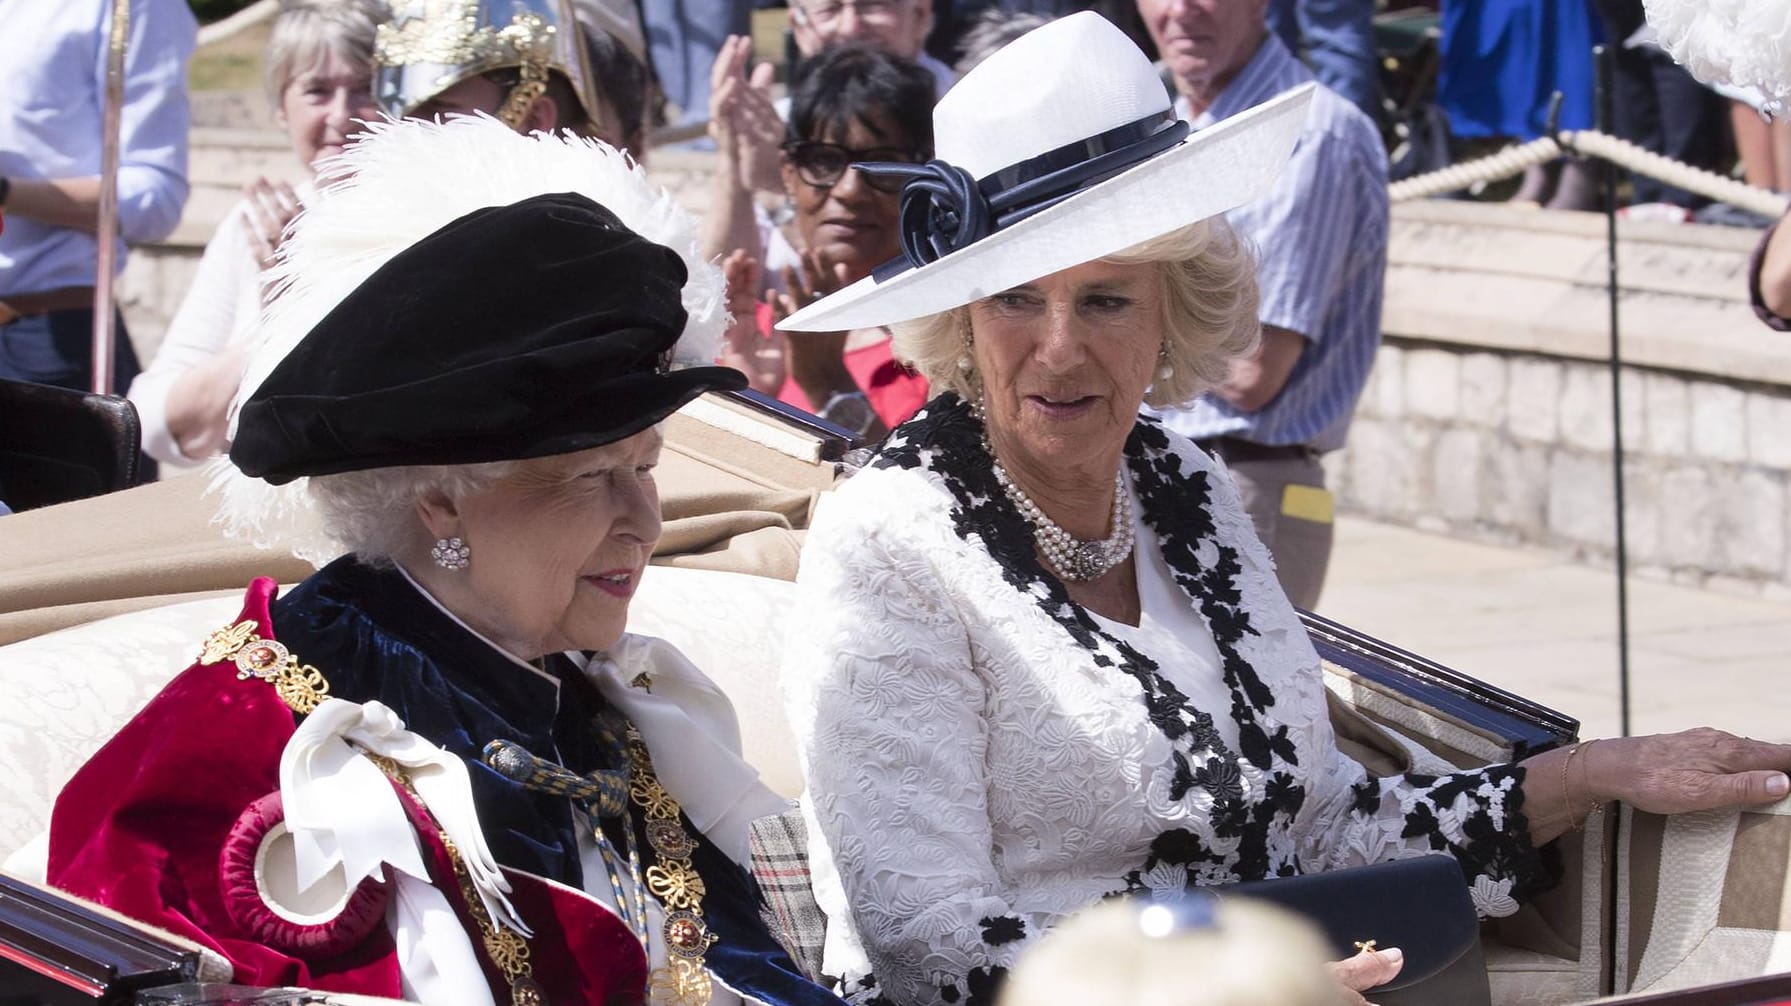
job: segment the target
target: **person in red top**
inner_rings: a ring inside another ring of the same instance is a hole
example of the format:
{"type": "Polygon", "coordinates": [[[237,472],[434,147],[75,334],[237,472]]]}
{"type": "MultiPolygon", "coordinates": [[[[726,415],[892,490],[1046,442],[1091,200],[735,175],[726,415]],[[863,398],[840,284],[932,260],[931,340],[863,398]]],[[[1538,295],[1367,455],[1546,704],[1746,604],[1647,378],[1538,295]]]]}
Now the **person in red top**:
{"type": "Polygon", "coordinates": [[[914,414],[928,397],[926,381],[892,357],[888,328],[781,336],[771,324],[820,297],[869,275],[873,269],[900,256],[898,178],[872,182],[850,165],[864,161],[925,163],[932,155],[932,76],[913,62],[869,48],[846,46],[828,51],[802,65],[792,99],[781,173],[795,213],[794,236],[800,244],[800,268],[781,269],[782,291],[769,292],[765,302],[754,302],[750,293],[758,288],[757,266],[740,251],[727,261],[737,327],[722,360],[747,371],[754,387],[874,440],[914,414]]]}

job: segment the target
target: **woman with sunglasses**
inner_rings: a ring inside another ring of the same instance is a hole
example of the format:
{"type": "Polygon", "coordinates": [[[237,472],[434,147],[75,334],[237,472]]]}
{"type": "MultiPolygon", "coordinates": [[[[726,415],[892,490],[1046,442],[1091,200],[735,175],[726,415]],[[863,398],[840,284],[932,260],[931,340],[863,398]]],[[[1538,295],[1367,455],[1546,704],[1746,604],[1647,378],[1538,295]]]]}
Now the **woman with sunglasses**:
{"type": "MultiPolygon", "coordinates": [[[[850,166],[861,161],[925,162],[931,157],[933,86],[931,74],[909,60],[867,47],[845,46],[827,51],[802,65],[792,99],[782,166],[783,183],[794,211],[793,231],[797,249],[769,247],[765,270],[780,289],[767,291],[767,303],[750,310],[737,300],[733,311],[743,326],[752,317],[755,330],[735,333],[724,361],[746,370],[760,389],[874,439],[912,415],[927,399],[926,381],[893,360],[887,327],[783,336],[769,335],[772,324],[825,295],[870,275],[874,268],[901,255],[897,210],[900,179],[870,179],[850,166]]],[[[758,279],[742,252],[730,257],[729,284],[736,298],[758,288],[758,279]]]]}

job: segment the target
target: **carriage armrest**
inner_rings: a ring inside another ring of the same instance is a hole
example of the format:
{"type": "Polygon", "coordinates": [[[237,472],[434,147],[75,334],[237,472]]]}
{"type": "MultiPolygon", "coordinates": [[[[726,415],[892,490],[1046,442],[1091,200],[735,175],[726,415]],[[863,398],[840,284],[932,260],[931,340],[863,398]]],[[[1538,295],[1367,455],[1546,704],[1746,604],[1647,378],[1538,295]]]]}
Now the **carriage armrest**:
{"type": "Polygon", "coordinates": [[[54,1006],[94,1003],[128,1003],[139,990],[185,982],[228,980],[231,967],[220,957],[196,945],[65,894],[0,873],[0,985],[10,993],[26,993],[26,1000],[54,1006]]]}
{"type": "Polygon", "coordinates": [[[1519,760],[1578,739],[1578,720],[1308,611],[1300,616],[1324,665],[1328,687],[1364,716],[1422,744],[1451,763],[1462,767],[1519,760]]]}

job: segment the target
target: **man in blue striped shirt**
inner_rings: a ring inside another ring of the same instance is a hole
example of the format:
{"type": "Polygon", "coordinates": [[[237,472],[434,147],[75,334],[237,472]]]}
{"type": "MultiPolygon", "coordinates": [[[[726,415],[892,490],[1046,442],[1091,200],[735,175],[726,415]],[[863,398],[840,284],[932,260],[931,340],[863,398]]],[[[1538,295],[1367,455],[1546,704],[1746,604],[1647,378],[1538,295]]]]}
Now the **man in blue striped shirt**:
{"type": "MultiPolygon", "coordinates": [[[[1265,197],[1228,214],[1230,225],[1257,247],[1263,344],[1254,356],[1237,361],[1227,382],[1186,409],[1164,412],[1165,422],[1227,462],[1263,541],[1275,557],[1282,585],[1297,606],[1316,605],[1332,547],[1332,506],[1319,456],[1343,445],[1350,419],[1378,349],[1389,222],[1385,152],[1373,122],[1347,100],[1320,86],[1291,160],[1265,197]]],[[[1314,78],[1264,26],[1265,0],[1138,0],[1140,13],[1176,81],[1179,113],[1198,130],[1314,78]]]]}

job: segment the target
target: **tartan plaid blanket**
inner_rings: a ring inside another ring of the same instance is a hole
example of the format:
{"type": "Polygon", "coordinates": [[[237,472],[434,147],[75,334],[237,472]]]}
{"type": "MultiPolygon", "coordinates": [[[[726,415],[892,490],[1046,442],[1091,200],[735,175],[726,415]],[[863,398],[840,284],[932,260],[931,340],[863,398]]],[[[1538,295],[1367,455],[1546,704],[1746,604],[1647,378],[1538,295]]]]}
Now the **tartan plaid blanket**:
{"type": "Polygon", "coordinates": [[[806,977],[825,984],[821,969],[827,920],[811,892],[805,825],[800,809],[793,809],[782,814],[761,818],[750,823],[751,870],[766,900],[761,912],[771,933],[776,936],[806,977]]]}

